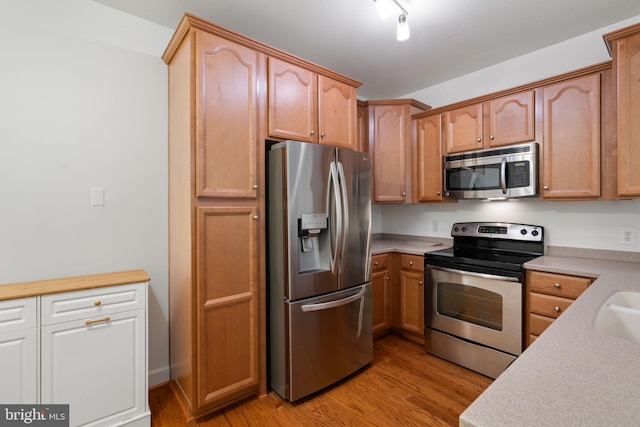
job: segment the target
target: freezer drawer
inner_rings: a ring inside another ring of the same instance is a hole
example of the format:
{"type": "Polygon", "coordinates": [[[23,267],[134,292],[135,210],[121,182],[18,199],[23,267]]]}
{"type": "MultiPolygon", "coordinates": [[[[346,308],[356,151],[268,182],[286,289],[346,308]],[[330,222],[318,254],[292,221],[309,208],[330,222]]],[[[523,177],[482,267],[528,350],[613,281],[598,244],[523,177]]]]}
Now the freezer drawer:
{"type": "Polygon", "coordinates": [[[323,296],[287,304],[288,308],[290,343],[288,353],[289,364],[288,368],[289,388],[284,396],[292,402],[334,383],[368,364],[373,358],[371,287],[370,283],[323,296]]]}

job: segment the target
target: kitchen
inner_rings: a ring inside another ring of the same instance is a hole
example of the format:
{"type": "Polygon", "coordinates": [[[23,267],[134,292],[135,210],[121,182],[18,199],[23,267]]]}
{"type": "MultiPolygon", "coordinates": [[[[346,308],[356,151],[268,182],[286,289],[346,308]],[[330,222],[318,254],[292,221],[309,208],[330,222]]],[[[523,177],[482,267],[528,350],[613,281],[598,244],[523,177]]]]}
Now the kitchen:
{"type": "MultiPolygon", "coordinates": [[[[2,16],[4,75],[11,77],[2,82],[3,139],[2,156],[4,206],[11,206],[2,210],[3,240],[2,259],[0,282],[4,283],[133,268],[145,268],[151,277],[149,359],[150,385],[168,381],[168,291],[166,219],[167,195],[165,185],[167,178],[166,164],[167,70],[160,57],[174,30],[86,1],[64,1],[53,7],[45,2],[15,3],[2,16]],[[105,209],[89,208],[89,187],[105,187],[105,209]]],[[[637,227],[640,217],[638,201],[572,202],[543,202],[536,200],[488,203],[466,201],[451,205],[373,205],[373,233],[447,237],[453,221],[492,221],[499,212],[501,220],[543,225],[548,231],[547,245],[638,252],[637,246],[623,246],[618,243],[619,227],[637,227]]],[[[421,100],[436,107],[608,60],[601,34],[638,22],[637,16],[552,47],[407,96],[421,100]]]]}

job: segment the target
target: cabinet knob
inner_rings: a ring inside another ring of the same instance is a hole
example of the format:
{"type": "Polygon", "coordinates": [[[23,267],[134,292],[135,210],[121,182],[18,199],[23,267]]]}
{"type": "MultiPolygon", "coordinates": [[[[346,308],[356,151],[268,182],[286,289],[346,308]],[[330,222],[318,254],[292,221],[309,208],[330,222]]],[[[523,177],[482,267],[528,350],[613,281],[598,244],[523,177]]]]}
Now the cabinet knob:
{"type": "Polygon", "coordinates": [[[254,215],[253,218],[254,220],[258,220],[259,218],[259,216],[258,215],[254,215]]]}
{"type": "Polygon", "coordinates": [[[253,189],[258,189],[258,185],[256,184],[254,184],[253,187],[253,189]]]}
{"type": "Polygon", "coordinates": [[[94,306],[100,306],[101,304],[101,300],[95,300],[94,302],[94,306]]]}
{"type": "Polygon", "coordinates": [[[561,311],[560,307],[556,306],[554,307],[554,311],[559,312],[561,311]]]}
{"type": "Polygon", "coordinates": [[[422,281],[418,281],[418,285],[420,286],[424,283],[422,281]]]}
{"type": "Polygon", "coordinates": [[[490,137],[490,140],[494,140],[494,136],[492,134],[490,137]]]}
{"type": "Polygon", "coordinates": [[[315,133],[315,131],[313,130],[312,131],[311,129],[310,134],[312,137],[315,133]]]}
{"type": "Polygon", "coordinates": [[[559,283],[554,283],[554,287],[557,289],[559,289],[561,286],[561,284],[559,283]]]}
{"type": "Polygon", "coordinates": [[[413,261],[410,261],[409,264],[410,265],[412,266],[413,265],[413,261]]]}
{"type": "Polygon", "coordinates": [[[477,142],[481,142],[483,140],[481,138],[477,138],[476,140],[477,142]]]}
{"type": "Polygon", "coordinates": [[[442,192],[438,191],[437,190],[436,195],[440,196],[438,195],[441,195],[441,193],[442,192]]]}
{"type": "Polygon", "coordinates": [[[373,263],[376,265],[379,265],[379,262],[377,261],[373,263]]]}
{"type": "Polygon", "coordinates": [[[403,197],[406,196],[406,192],[402,192],[402,195],[403,197]]]}
{"type": "Polygon", "coordinates": [[[386,275],[385,280],[390,280],[390,278],[391,277],[387,276],[386,275]]]}
{"type": "Polygon", "coordinates": [[[325,133],[323,132],[319,135],[323,138],[325,137],[325,133]]]}
{"type": "Polygon", "coordinates": [[[545,185],[544,187],[543,185],[543,189],[545,190],[549,190],[549,187],[545,185]]]}

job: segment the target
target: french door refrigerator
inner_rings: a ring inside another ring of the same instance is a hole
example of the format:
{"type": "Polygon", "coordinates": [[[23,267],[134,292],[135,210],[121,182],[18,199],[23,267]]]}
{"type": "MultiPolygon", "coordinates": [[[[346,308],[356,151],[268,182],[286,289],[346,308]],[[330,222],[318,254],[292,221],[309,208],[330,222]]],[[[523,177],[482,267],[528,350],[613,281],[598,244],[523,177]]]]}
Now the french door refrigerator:
{"type": "Polygon", "coordinates": [[[285,141],[271,146],[268,155],[268,222],[269,379],[270,387],[286,400],[294,401],[320,390],[347,376],[371,362],[373,355],[370,246],[371,231],[370,167],[368,154],[346,149],[294,141],[285,141]]]}

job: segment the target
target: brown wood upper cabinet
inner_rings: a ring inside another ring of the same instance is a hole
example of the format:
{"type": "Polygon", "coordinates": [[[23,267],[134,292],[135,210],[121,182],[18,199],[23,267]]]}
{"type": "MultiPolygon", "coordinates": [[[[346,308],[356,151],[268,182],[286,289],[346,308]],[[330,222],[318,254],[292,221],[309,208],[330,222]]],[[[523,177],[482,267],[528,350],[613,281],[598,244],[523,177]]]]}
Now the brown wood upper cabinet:
{"type": "Polygon", "coordinates": [[[268,120],[270,136],[287,139],[332,145],[354,149],[358,149],[357,132],[357,105],[356,88],[347,84],[275,58],[270,57],[268,61],[269,87],[268,92],[269,114],[268,120]]]}
{"type": "Polygon", "coordinates": [[[373,167],[372,177],[373,181],[372,202],[391,202],[400,203],[411,202],[412,168],[411,115],[428,110],[429,106],[410,99],[397,99],[395,100],[384,100],[368,101],[369,107],[369,151],[373,167]]]}
{"type": "Polygon", "coordinates": [[[594,73],[560,82],[540,88],[540,98],[542,106],[543,125],[541,167],[541,187],[540,196],[547,199],[598,198],[601,192],[600,157],[601,144],[600,133],[600,73],[594,73]]]}
{"type": "Polygon", "coordinates": [[[533,90],[523,92],[505,96],[481,103],[466,106],[444,112],[444,132],[445,150],[447,154],[483,149],[535,140],[535,95],[533,90]]]}
{"type": "Polygon", "coordinates": [[[618,195],[622,197],[640,196],[640,142],[640,72],[640,23],[603,36],[613,57],[613,70],[617,80],[617,124],[618,146],[618,195]]]}
{"type": "Polygon", "coordinates": [[[417,119],[415,124],[417,153],[416,159],[417,197],[419,202],[439,201],[443,200],[442,146],[441,135],[441,114],[437,114],[417,119]]]}
{"type": "MultiPolygon", "coordinates": [[[[258,52],[205,32],[194,32],[196,47],[198,53],[195,57],[195,67],[202,71],[195,76],[197,127],[195,137],[196,197],[205,198],[257,198],[257,144],[259,128],[258,120],[260,105],[258,98],[258,81],[261,71],[264,79],[264,59],[258,52]]],[[[178,89],[172,91],[173,97],[178,89]]]]}

